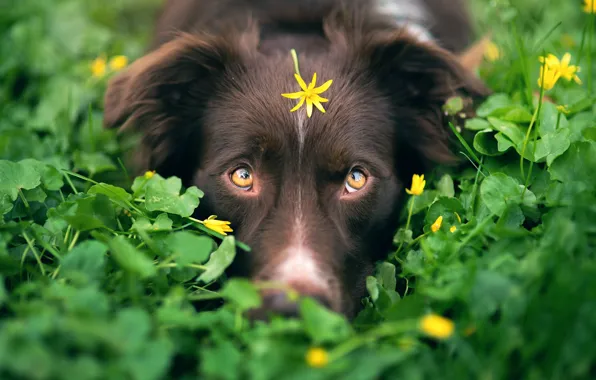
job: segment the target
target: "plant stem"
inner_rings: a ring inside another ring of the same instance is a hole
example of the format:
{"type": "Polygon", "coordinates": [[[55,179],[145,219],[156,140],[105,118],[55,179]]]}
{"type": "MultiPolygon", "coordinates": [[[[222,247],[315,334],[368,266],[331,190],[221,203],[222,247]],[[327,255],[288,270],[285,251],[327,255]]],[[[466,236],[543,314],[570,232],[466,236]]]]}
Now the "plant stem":
{"type": "Polygon", "coordinates": [[[418,320],[407,320],[405,321],[391,322],[382,324],[376,328],[366,332],[367,334],[356,336],[339,345],[334,349],[330,351],[329,355],[330,361],[336,360],[346,355],[365,344],[373,342],[383,337],[388,336],[397,335],[417,329],[418,320]]]}
{"type": "MultiPolygon", "coordinates": [[[[525,178],[524,165],[524,157],[528,141],[534,125],[541,110],[544,94],[544,79],[546,71],[546,59],[543,63],[543,67],[542,71],[540,91],[538,106],[535,111],[533,115],[524,140],[520,157],[520,168],[521,176],[525,178]]],[[[528,160],[532,163],[534,160],[528,160]]]]}
{"type": "Polygon", "coordinates": [[[297,53],[295,49],[291,49],[291,51],[290,51],[294,65],[295,72],[300,76],[301,76],[299,68],[297,53]]]}
{"type": "Polygon", "coordinates": [[[592,45],[594,30],[594,25],[596,17],[596,13],[589,13],[589,22],[588,41],[587,54],[588,76],[588,91],[591,95],[593,88],[593,69],[592,58],[593,52],[592,45]]]}
{"type": "MultiPolygon", "coordinates": [[[[410,206],[408,212],[407,222],[404,231],[408,231],[411,220],[411,218],[413,211],[414,204],[416,197],[417,196],[413,196],[410,202],[410,206]]],[[[403,238],[398,248],[395,253],[395,257],[397,258],[397,257],[400,252],[403,245],[403,238]]]]}

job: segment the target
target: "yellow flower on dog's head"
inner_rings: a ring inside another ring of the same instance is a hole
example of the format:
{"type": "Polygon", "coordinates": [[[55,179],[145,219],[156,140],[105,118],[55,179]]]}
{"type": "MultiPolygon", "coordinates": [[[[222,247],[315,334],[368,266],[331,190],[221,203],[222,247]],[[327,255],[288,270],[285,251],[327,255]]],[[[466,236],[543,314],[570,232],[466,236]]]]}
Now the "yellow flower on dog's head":
{"type": "Polygon", "coordinates": [[[584,9],[583,7],[584,12],[589,13],[596,13],[596,0],[584,0],[584,9]]]}
{"type": "Polygon", "coordinates": [[[305,82],[298,73],[294,74],[295,77],[302,91],[291,93],[283,93],[282,96],[291,99],[300,99],[297,105],[289,111],[292,112],[296,112],[306,101],[307,115],[310,119],[312,115],[313,109],[313,105],[324,114],[326,112],[321,103],[328,102],[328,99],[318,96],[330,87],[333,81],[329,80],[317,88],[316,86],[317,75],[315,71],[311,83],[307,86],[305,82]]]}
{"type": "Polygon", "coordinates": [[[407,194],[414,195],[418,196],[422,194],[426,183],[424,179],[424,175],[420,175],[414,174],[412,180],[411,188],[410,189],[406,189],[407,194]]]}

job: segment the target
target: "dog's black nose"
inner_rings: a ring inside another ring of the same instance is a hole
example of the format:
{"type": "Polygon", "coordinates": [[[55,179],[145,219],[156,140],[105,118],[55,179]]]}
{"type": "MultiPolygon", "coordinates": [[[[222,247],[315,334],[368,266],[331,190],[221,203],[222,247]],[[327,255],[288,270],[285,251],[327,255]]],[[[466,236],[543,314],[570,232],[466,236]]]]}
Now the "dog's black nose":
{"type": "MultiPolygon", "coordinates": [[[[262,307],[257,311],[256,315],[257,319],[262,319],[272,314],[288,317],[297,317],[299,314],[299,300],[288,296],[286,292],[278,291],[274,292],[270,292],[263,295],[263,300],[262,307]]],[[[314,299],[327,308],[331,307],[330,301],[325,297],[317,295],[303,295],[314,299]]]]}

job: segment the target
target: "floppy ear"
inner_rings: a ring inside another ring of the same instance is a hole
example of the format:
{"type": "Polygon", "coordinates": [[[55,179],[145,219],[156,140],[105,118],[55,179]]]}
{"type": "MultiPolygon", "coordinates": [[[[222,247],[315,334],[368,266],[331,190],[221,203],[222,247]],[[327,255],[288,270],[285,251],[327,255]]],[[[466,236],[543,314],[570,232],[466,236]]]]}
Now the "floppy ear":
{"type": "Polygon", "coordinates": [[[449,98],[457,95],[470,99],[488,95],[489,91],[481,81],[459,63],[457,57],[445,50],[430,43],[422,43],[401,32],[379,34],[368,44],[371,72],[378,78],[378,82],[382,89],[391,100],[398,132],[398,161],[402,170],[402,177],[407,178],[414,172],[421,173],[433,163],[448,163],[456,160],[449,148],[450,132],[442,107],[449,98]]]}
{"type": "Polygon", "coordinates": [[[104,101],[104,125],[109,128],[120,126],[122,130],[135,127],[141,131],[142,139],[135,160],[139,170],[156,170],[163,175],[177,175],[185,179],[193,169],[199,154],[199,146],[189,147],[189,144],[200,144],[199,137],[202,111],[219,78],[227,67],[239,61],[240,52],[226,39],[219,39],[186,35],[182,35],[138,60],[109,82],[104,101]]]}

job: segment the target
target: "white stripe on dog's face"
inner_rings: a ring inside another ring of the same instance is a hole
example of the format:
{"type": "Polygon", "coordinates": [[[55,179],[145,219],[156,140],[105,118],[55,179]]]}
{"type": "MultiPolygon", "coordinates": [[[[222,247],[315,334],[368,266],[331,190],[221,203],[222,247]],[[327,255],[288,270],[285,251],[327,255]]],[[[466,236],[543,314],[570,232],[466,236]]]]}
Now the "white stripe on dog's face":
{"type": "Polygon", "coordinates": [[[273,280],[288,284],[298,284],[310,288],[325,291],[329,291],[329,284],[327,280],[328,276],[325,276],[315,258],[314,252],[302,245],[298,245],[288,247],[281,253],[283,260],[274,271],[275,274],[273,280]]]}

